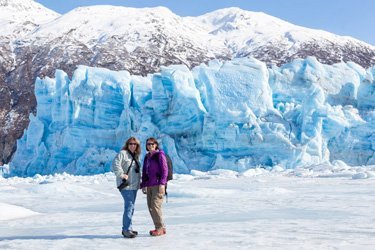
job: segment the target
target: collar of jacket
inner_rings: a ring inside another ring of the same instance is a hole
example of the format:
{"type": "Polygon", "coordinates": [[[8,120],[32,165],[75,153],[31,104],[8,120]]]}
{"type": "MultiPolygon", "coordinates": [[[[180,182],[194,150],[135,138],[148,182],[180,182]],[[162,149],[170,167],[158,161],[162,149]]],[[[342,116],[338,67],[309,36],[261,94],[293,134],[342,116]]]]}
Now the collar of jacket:
{"type": "Polygon", "coordinates": [[[155,150],[155,151],[151,153],[152,152],[148,152],[147,155],[149,157],[153,157],[157,155],[162,151],[159,150],[155,150]]]}

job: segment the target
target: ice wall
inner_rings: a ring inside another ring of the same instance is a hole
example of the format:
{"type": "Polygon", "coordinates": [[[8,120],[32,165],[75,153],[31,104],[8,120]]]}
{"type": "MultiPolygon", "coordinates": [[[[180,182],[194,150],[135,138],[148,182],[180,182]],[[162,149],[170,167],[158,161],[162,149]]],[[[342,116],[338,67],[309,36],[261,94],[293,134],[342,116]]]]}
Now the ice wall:
{"type": "Polygon", "coordinates": [[[112,158],[130,135],[141,139],[143,154],[145,139],[151,136],[159,138],[163,148],[173,159],[176,173],[187,173],[193,169],[204,170],[223,168],[241,171],[258,165],[291,168],[341,160],[351,165],[375,164],[375,85],[374,81],[375,67],[366,70],[353,63],[343,63],[332,65],[322,65],[314,57],[277,67],[267,68],[265,64],[255,59],[237,59],[226,62],[212,61],[207,65],[202,64],[191,71],[182,65],[163,67],[159,73],[146,77],[132,76],[126,71],[115,72],[104,69],[79,66],[70,80],[64,72],[58,70],[54,79],[36,79],[35,90],[38,104],[36,116],[31,115],[29,127],[17,144],[17,150],[10,167],[12,175],[28,175],[67,172],[77,174],[91,174],[109,171],[112,158]]]}

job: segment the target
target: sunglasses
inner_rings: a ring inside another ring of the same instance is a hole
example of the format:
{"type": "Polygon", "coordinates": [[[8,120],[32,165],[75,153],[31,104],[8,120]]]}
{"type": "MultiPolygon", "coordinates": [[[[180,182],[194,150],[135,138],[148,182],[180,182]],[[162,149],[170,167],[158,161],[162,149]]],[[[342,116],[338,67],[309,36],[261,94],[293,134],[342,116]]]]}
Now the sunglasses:
{"type": "Polygon", "coordinates": [[[129,146],[133,145],[137,145],[137,143],[129,143],[129,146]]]}
{"type": "Polygon", "coordinates": [[[145,145],[150,146],[155,145],[155,143],[148,143],[145,145]]]}

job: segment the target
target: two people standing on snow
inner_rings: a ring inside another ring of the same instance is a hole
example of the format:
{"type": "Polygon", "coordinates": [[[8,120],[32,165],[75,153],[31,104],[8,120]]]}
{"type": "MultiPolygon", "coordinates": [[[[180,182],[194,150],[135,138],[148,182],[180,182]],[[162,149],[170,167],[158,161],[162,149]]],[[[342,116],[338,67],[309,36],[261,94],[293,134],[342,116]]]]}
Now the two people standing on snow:
{"type": "Polygon", "coordinates": [[[124,146],[113,161],[112,170],[116,176],[116,183],[119,188],[124,201],[123,225],[122,230],[122,235],[127,238],[133,238],[137,236],[138,232],[132,229],[132,218],[134,211],[134,206],[138,189],[142,187],[142,192],[147,195],[147,205],[151,216],[154,223],[155,229],[148,232],[153,236],[165,235],[166,231],[162,216],[162,207],[165,191],[165,186],[167,182],[168,169],[166,157],[163,151],[159,149],[157,140],[154,138],[147,139],[146,144],[147,153],[145,157],[142,172],[142,182],[140,171],[140,162],[139,162],[141,150],[139,141],[135,137],[131,137],[126,142],[124,146]]]}

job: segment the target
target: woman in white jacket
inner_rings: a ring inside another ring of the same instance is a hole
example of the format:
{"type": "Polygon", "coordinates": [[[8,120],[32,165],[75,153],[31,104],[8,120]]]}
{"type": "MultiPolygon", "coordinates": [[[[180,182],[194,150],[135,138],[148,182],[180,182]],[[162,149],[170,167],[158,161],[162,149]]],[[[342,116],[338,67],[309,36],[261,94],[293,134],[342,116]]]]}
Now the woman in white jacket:
{"type": "Polygon", "coordinates": [[[124,200],[124,209],[123,218],[122,235],[127,238],[133,238],[137,236],[138,232],[132,230],[132,218],[134,211],[134,206],[137,194],[137,192],[140,187],[140,180],[141,176],[140,171],[140,163],[139,159],[141,151],[140,143],[139,140],[134,137],[130,137],[126,142],[124,146],[119,153],[118,153],[113,161],[112,170],[116,176],[116,183],[119,190],[124,200]]]}

